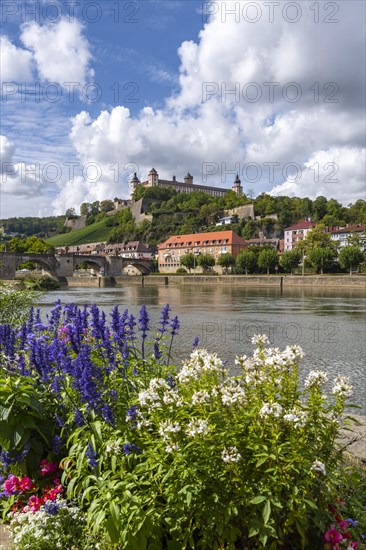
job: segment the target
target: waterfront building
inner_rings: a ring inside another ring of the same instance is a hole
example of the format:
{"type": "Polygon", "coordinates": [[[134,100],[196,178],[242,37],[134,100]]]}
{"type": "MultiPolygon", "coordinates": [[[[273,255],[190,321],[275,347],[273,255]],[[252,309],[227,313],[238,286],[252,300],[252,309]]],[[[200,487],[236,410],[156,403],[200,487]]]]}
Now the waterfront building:
{"type": "Polygon", "coordinates": [[[316,225],[316,223],[312,221],[301,221],[284,229],[284,251],[293,250],[298,242],[304,239],[307,235],[316,225]]]}
{"type": "Polygon", "coordinates": [[[217,260],[221,254],[230,253],[235,257],[244,249],[248,246],[245,241],[233,231],[227,231],[223,231],[178,235],[172,236],[163,243],[158,246],[158,263],[160,271],[175,272],[180,266],[180,260],[183,255],[189,253],[193,253],[197,257],[201,254],[210,254],[217,260]]]}
{"type": "Polygon", "coordinates": [[[359,224],[357,225],[349,225],[345,227],[341,228],[331,229],[330,232],[332,240],[338,243],[340,249],[345,246],[349,245],[349,238],[353,235],[357,235],[360,239],[360,247],[362,251],[366,251],[366,224],[359,224]]]}
{"type": "MultiPolygon", "coordinates": [[[[173,175],[171,180],[160,179],[158,173],[154,167],[149,172],[147,180],[143,181],[140,181],[135,172],[131,181],[132,191],[134,191],[138,186],[149,187],[153,187],[172,188],[178,192],[189,193],[197,191],[202,191],[214,197],[221,197],[225,195],[229,189],[225,188],[203,185],[205,184],[198,184],[193,182],[193,176],[188,172],[183,181],[178,181],[175,175],[173,175]]],[[[238,173],[233,184],[232,189],[236,194],[241,195],[243,194],[243,189],[238,173]]]]}

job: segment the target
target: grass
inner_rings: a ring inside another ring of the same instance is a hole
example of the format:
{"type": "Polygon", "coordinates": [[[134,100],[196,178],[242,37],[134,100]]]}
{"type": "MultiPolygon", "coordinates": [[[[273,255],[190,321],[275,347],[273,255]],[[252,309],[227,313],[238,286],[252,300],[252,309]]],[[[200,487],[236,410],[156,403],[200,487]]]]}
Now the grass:
{"type": "Polygon", "coordinates": [[[87,226],[84,228],[76,230],[47,239],[47,242],[55,246],[67,246],[84,244],[107,241],[114,227],[108,227],[106,224],[106,220],[101,220],[101,221],[87,226]]]}

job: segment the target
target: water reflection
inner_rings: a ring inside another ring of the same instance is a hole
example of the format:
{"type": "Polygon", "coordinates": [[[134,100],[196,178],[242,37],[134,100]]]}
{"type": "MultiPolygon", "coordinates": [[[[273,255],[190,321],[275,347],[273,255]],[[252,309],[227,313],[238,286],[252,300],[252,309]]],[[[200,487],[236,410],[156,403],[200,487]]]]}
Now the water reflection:
{"type": "Polygon", "coordinates": [[[142,304],[148,305],[153,323],[157,323],[163,306],[168,302],[174,313],[179,315],[182,328],[175,347],[176,356],[181,359],[187,356],[195,336],[199,336],[201,346],[218,353],[223,358],[228,360],[230,368],[234,368],[235,355],[250,354],[252,350],[251,338],[254,333],[266,333],[270,338],[271,344],[281,348],[289,344],[298,343],[303,347],[306,356],[302,364],[302,377],[313,369],[323,369],[328,371],[332,377],[341,374],[349,376],[355,388],[354,402],[362,406],[366,413],[366,349],[365,338],[366,326],[364,293],[358,289],[306,288],[286,288],[283,293],[277,288],[242,288],[211,284],[186,286],[138,286],[132,285],[113,289],[74,288],[44,295],[40,303],[47,312],[59,296],[63,303],[74,302],[81,305],[96,303],[108,314],[117,303],[123,309],[127,308],[136,315],[142,304]]]}

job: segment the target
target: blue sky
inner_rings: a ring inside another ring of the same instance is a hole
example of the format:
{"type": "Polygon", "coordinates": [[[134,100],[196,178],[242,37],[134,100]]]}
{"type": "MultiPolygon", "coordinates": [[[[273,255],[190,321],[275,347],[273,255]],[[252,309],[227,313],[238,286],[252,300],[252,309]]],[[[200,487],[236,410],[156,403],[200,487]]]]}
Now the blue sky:
{"type": "Polygon", "coordinates": [[[70,206],[78,207],[81,202],[128,196],[131,172],[136,171],[143,180],[151,166],[155,166],[164,179],[175,173],[180,180],[189,169],[196,181],[230,188],[236,171],[240,173],[245,190],[314,197],[320,195],[333,196],[345,204],[365,197],[364,161],[365,156],[363,95],[364,91],[365,4],[361,2],[304,2],[296,3],[282,2],[271,15],[265,2],[198,2],[194,0],[107,0],[70,2],[65,0],[4,0],[1,5],[2,29],[1,174],[0,216],[61,214],[70,206]],[[72,174],[69,163],[75,163],[72,174]],[[258,92],[257,102],[251,99],[258,92]]]}

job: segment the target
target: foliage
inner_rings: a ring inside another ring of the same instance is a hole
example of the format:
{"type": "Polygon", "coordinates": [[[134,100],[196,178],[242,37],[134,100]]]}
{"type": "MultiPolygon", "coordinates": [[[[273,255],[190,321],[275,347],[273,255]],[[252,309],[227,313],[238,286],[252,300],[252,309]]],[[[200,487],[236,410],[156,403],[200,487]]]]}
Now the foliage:
{"type": "Polygon", "coordinates": [[[192,253],[188,253],[183,255],[180,257],[180,264],[185,267],[189,270],[189,273],[196,265],[196,258],[194,254],[192,253]]]}
{"type": "Polygon", "coordinates": [[[228,269],[234,265],[235,265],[235,260],[234,256],[230,253],[225,253],[220,255],[217,262],[220,266],[224,268],[226,274],[228,273],[228,269]]]}
{"type": "Polygon", "coordinates": [[[60,283],[54,278],[47,275],[43,275],[39,276],[37,275],[27,274],[23,276],[17,277],[17,281],[21,284],[23,288],[36,291],[49,291],[56,290],[60,288],[60,283]]]}
{"type": "Polygon", "coordinates": [[[35,235],[39,237],[46,237],[51,233],[56,233],[60,231],[64,224],[65,220],[65,216],[50,216],[52,217],[38,218],[39,217],[12,218],[4,219],[0,220],[0,227],[4,227],[6,233],[18,233],[22,235],[30,236],[35,235]]]}
{"type": "Polygon", "coordinates": [[[282,268],[286,271],[290,271],[292,275],[292,273],[294,268],[298,266],[302,256],[301,251],[297,249],[293,249],[295,250],[287,251],[283,252],[279,259],[279,263],[282,268]]]}
{"type": "Polygon", "coordinates": [[[16,237],[5,243],[0,246],[0,250],[9,252],[30,253],[38,254],[49,253],[54,253],[55,249],[53,245],[35,236],[31,236],[23,239],[16,237]]]}
{"type": "Polygon", "coordinates": [[[336,253],[334,249],[327,247],[318,246],[314,246],[307,252],[306,260],[323,275],[325,269],[330,268],[334,262],[336,257],[336,253]]]}
{"type": "Polygon", "coordinates": [[[188,273],[186,269],[184,267],[180,267],[176,270],[176,274],[183,274],[183,275],[188,273]]]}
{"type": "Polygon", "coordinates": [[[335,252],[336,252],[338,246],[336,242],[332,240],[330,233],[326,232],[326,228],[323,224],[319,224],[309,231],[304,240],[298,243],[298,247],[303,247],[306,253],[315,248],[327,248],[335,252]]]}
{"type": "MultiPolygon", "coordinates": [[[[21,330],[0,326],[0,351],[1,461],[3,470],[3,509],[16,511],[15,520],[19,542],[38,526],[41,544],[46,544],[50,532],[75,537],[73,544],[79,543],[84,511],[87,525],[83,535],[99,539],[105,547],[131,550],[176,549],[203,549],[316,548],[322,546],[322,533],[328,537],[335,515],[328,505],[337,506],[340,484],[349,497],[347,512],[355,520],[361,515],[365,500],[354,498],[346,481],[347,472],[335,443],[347,398],[353,393],[346,377],[337,377],[329,396],[323,390],[328,376],[322,371],[312,371],[302,385],[298,373],[302,350],[296,345],[281,351],[269,348],[267,338],[259,335],[252,340],[258,346],[251,357],[237,357],[239,375],[231,377],[219,356],[196,348],[180,369],[171,364],[172,343],[179,330],[179,320],[171,317],[169,305],[163,309],[155,337],[147,338],[152,331],[149,314],[143,305],[138,319],[114,307],[109,324],[105,315],[96,306],[79,308],[71,304],[63,308],[57,303],[46,324],[34,310],[21,330]],[[51,525],[43,509],[64,502],[51,525]],[[47,476],[60,494],[65,486],[66,502],[45,485],[47,476]],[[61,484],[55,482],[59,464],[63,471],[61,484]]],[[[347,521],[348,544],[361,538],[359,530],[347,521]]],[[[101,546],[90,542],[90,550],[101,546]]]]}
{"type": "Polygon", "coordinates": [[[15,287],[2,285],[0,284],[0,325],[10,324],[13,325],[21,325],[28,316],[29,307],[33,305],[40,297],[40,293],[30,291],[20,290],[15,287]]]}
{"type": "Polygon", "coordinates": [[[47,242],[55,246],[67,246],[83,244],[94,242],[104,242],[109,239],[112,229],[109,225],[111,219],[115,219],[115,216],[111,216],[101,221],[85,227],[81,229],[75,230],[65,234],[58,235],[47,240],[47,242]]]}
{"type": "Polygon", "coordinates": [[[247,249],[249,250],[241,250],[236,259],[236,268],[239,273],[243,273],[247,274],[255,271],[257,267],[257,255],[253,250],[247,249]]]}
{"type": "Polygon", "coordinates": [[[278,256],[277,252],[273,249],[272,248],[270,249],[264,249],[259,252],[258,257],[258,264],[259,268],[267,270],[267,274],[269,274],[272,269],[277,265],[278,261],[278,256]]]}
{"type": "Polygon", "coordinates": [[[207,253],[203,254],[200,254],[197,261],[199,266],[202,268],[203,272],[205,272],[210,271],[210,270],[215,264],[215,260],[213,256],[207,253]]]}
{"type": "Polygon", "coordinates": [[[342,247],[339,253],[339,261],[342,267],[349,269],[351,276],[352,274],[352,269],[357,268],[364,261],[365,257],[364,253],[363,253],[358,246],[352,246],[348,246],[342,247]]]}

